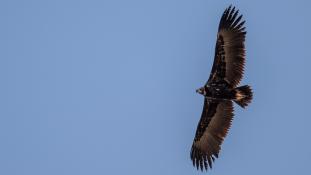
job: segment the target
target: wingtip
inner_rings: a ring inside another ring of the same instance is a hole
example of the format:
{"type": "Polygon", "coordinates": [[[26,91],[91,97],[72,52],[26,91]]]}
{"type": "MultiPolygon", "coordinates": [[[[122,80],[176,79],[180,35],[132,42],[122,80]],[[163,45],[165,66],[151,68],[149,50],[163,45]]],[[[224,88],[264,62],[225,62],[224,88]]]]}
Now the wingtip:
{"type": "Polygon", "coordinates": [[[224,14],[228,14],[226,15],[232,14],[236,12],[239,12],[239,9],[235,8],[237,7],[231,4],[224,10],[224,14]]]}
{"type": "Polygon", "coordinates": [[[231,4],[226,8],[221,17],[218,29],[219,31],[222,29],[227,29],[236,30],[240,32],[243,32],[243,30],[239,30],[244,27],[245,21],[242,20],[243,16],[237,8],[231,4]]]}
{"type": "Polygon", "coordinates": [[[225,9],[230,12],[231,11],[234,11],[235,10],[235,6],[231,4],[225,9]],[[231,10],[231,9],[232,9],[233,10],[231,10]]]}
{"type": "Polygon", "coordinates": [[[227,9],[231,9],[233,5],[231,3],[227,9]]]}

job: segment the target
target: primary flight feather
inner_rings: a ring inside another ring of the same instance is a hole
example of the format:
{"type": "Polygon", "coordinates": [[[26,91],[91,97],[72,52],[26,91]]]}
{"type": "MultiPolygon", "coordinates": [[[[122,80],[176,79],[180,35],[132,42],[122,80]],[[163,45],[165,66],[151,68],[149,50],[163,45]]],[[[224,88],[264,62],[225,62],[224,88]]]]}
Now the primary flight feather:
{"type": "Polygon", "coordinates": [[[214,161],[218,156],[221,148],[221,145],[230,127],[233,116],[233,101],[244,108],[252,101],[252,89],[247,85],[238,87],[243,75],[245,60],[245,37],[246,33],[244,25],[245,22],[239,12],[235,7],[229,6],[224,12],[221,18],[218,30],[215,52],[214,63],[207,83],[202,87],[196,90],[196,92],[204,96],[204,105],[200,120],[198,124],[190,155],[194,166],[201,170],[211,168],[214,161]]]}

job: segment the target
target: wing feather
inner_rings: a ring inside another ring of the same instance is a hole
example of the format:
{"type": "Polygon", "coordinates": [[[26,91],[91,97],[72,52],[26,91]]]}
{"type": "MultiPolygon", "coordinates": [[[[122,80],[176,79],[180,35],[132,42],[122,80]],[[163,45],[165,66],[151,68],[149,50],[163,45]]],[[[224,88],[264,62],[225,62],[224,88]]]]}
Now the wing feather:
{"type": "Polygon", "coordinates": [[[241,21],[242,19],[242,15],[237,16],[239,12],[230,6],[230,7],[225,10],[221,18],[219,26],[216,44],[215,51],[215,56],[213,65],[211,73],[207,84],[213,82],[218,82],[224,80],[233,87],[236,87],[240,82],[242,78],[244,69],[245,59],[245,44],[244,46],[246,32],[244,27],[245,21],[241,21]]]}
{"type": "Polygon", "coordinates": [[[218,156],[223,140],[227,133],[231,125],[231,122],[233,118],[233,105],[232,101],[209,102],[205,99],[202,115],[198,125],[191,151],[191,158],[193,162],[193,165],[202,170],[204,165],[204,169],[212,168],[212,163],[218,156]]]}

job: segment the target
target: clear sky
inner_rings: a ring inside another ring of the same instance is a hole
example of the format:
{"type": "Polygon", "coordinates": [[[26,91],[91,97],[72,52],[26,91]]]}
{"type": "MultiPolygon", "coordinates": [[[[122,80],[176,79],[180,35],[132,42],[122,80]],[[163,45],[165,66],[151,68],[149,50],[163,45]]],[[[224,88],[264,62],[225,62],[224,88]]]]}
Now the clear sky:
{"type": "Polygon", "coordinates": [[[5,175],[123,175],[127,174],[140,175],[182,175],[199,174],[190,161],[190,149],[202,109],[203,97],[195,93],[195,89],[201,86],[206,82],[212,66],[217,28],[220,17],[226,7],[233,3],[245,17],[247,30],[247,60],[245,74],[242,84],[250,84],[254,90],[254,101],[245,111],[235,105],[235,119],[228,135],[224,142],[220,156],[216,161],[212,170],[207,174],[218,175],[253,175],[272,174],[276,175],[311,174],[311,137],[310,92],[311,38],[310,1],[273,1],[263,0],[259,1],[163,0],[150,1],[142,0],[87,0],[57,0],[51,1],[31,0],[27,1],[1,0],[0,6],[0,174],[5,175]]]}

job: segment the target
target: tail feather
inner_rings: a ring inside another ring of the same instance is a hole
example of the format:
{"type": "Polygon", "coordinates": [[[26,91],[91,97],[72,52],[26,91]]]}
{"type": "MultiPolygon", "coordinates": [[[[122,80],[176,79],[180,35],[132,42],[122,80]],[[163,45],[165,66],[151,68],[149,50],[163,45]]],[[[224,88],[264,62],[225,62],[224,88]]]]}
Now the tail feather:
{"type": "Polygon", "coordinates": [[[243,108],[245,108],[251,101],[253,97],[253,95],[251,87],[247,85],[243,86],[235,88],[235,99],[234,101],[243,108]]]}

